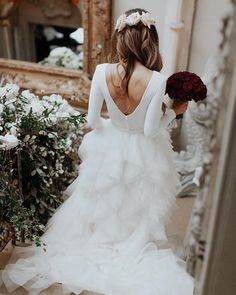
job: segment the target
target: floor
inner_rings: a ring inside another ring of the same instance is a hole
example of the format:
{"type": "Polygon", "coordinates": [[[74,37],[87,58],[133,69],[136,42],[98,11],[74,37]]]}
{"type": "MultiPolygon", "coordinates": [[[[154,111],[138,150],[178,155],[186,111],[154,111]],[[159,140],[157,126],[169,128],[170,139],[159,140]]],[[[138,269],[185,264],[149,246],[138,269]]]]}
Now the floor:
{"type": "MultiPolygon", "coordinates": [[[[177,198],[177,204],[179,208],[174,212],[171,223],[167,227],[167,233],[169,241],[169,245],[178,256],[183,256],[183,244],[186,232],[187,232],[188,225],[194,200],[194,197],[187,197],[183,198],[177,198]]],[[[42,295],[70,295],[63,292],[62,288],[60,284],[56,284],[40,293],[42,295]]],[[[10,294],[14,295],[23,295],[28,294],[22,288],[19,288],[14,292],[10,294]]],[[[4,295],[8,294],[5,289],[6,288],[0,287],[0,295],[4,295]]],[[[101,294],[90,292],[84,292],[80,295],[101,295],[101,294]]]]}

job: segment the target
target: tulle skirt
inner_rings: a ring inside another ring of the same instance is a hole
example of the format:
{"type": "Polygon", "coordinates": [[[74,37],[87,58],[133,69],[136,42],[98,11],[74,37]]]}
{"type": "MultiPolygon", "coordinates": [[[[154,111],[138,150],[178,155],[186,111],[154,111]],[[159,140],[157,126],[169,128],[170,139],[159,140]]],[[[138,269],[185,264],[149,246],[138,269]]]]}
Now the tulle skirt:
{"type": "Polygon", "coordinates": [[[146,137],[142,133],[132,134],[120,131],[108,119],[103,121],[102,128],[93,130],[85,135],[79,149],[79,154],[82,161],[79,167],[79,175],[65,192],[66,200],[55,212],[48,222],[45,232],[41,238],[42,242],[46,243],[46,251],[41,247],[31,246],[23,248],[16,248],[14,253],[22,257],[15,263],[9,263],[2,272],[2,280],[10,293],[20,286],[24,287],[30,294],[35,295],[55,283],[61,283],[65,291],[80,294],[83,290],[87,290],[107,295],[192,295],[194,282],[192,277],[185,271],[185,262],[176,256],[171,250],[158,246],[167,241],[165,226],[170,220],[173,209],[177,208],[175,196],[180,185],[179,176],[174,166],[172,145],[168,130],[162,129],[154,139],[146,137]]]}

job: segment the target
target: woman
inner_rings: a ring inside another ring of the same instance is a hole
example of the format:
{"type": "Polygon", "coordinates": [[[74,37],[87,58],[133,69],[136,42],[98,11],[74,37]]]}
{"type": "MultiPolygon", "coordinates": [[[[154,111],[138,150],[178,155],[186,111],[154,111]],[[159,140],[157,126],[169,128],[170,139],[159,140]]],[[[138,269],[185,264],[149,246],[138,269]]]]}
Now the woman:
{"type": "Polygon", "coordinates": [[[88,123],[93,130],[85,135],[78,151],[82,162],[79,168],[79,176],[68,188],[66,192],[69,197],[56,211],[47,224],[46,231],[41,239],[46,245],[46,251],[39,247],[31,246],[24,249],[18,254],[22,257],[14,264],[9,263],[3,272],[3,281],[10,292],[22,285],[31,294],[36,294],[55,283],[61,283],[65,291],[80,294],[84,289],[108,295],[193,295],[193,279],[184,269],[184,262],[175,256],[171,250],[163,246],[166,239],[165,226],[175,205],[175,197],[176,191],[180,185],[179,176],[174,166],[172,157],[173,153],[170,136],[166,128],[176,115],[186,111],[187,104],[177,105],[172,109],[167,107],[163,102],[165,91],[166,77],[160,73],[162,62],[159,50],[159,42],[154,19],[144,9],[132,9],[119,17],[112,40],[111,63],[97,65],[93,78],[89,100],[88,123]],[[110,118],[106,120],[100,117],[101,108],[105,100],[110,118]]]}

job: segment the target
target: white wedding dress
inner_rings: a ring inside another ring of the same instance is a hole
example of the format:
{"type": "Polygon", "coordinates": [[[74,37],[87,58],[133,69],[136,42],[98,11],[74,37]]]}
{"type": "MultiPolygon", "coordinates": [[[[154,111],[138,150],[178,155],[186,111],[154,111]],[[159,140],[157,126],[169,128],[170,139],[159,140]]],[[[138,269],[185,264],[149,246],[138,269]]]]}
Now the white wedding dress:
{"type": "Polygon", "coordinates": [[[106,63],[97,66],[93,77],[89,101],[88,123],[93,130],[85,135],[79,149],[79,154],[82,162],[79,168],[79,175],[66,191],[68,198],[56,211],[49,221],[41,240],[46,243],[46,253],[41,247],[31,246],[16,250],[21,257],[16,263],[9,263],[2,272],[2,279],[9,292],[22,285],[30,294],[37,294],[56,282],[61,284],[66,292],[80,294],[84,289],[107,295],[193,295],[194,280],[185,270],[185,262],[176,256],[171,249],[158,246],[167,240],[165,229],[166,222],[170,220],[172,209],[176,207],[175,194],[180,185],[179,176],[174,166],[172,145],[167,126],[175,117],[175,112],[169,108],[163,116],[161,107],[165,91],[166,77],[155,70],[139,104],[131,114],[126,116],[118,108],[109,93],[105,75],[106,63]],[[104,99],[108,109],[110,119],[104,119],[99,116],[104,99]]]}

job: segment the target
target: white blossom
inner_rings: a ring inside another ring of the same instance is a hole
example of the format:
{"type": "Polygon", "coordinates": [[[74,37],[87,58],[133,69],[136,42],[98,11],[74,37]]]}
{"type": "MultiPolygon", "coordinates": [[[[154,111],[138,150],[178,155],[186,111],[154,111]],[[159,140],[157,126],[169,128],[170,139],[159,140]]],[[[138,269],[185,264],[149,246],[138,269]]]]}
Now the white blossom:
{"type": "Polygon", "coordinates": [[[29,91],[30,90],[25,90],[21,92],[21,95],[28,99],[29,103],[30,102],[34,100],[37,99],[37,96],[29,91]]]}
{"type": "Polygon", "coordinates": [[[8,100],[6,104],[5,102],[5,106],[6,106],[13,111],[15,111],[15,107],[14,104],[16,101],[16,99],[14,98],[9,100],[8,100]]]}
{"type": "Polygon", "coordinates": [[[119,18],[117,19],[116,28],[117,29],[119,30],[117,31],[121,31],[125,28],[126,24],[126,16],[125,14],[121,14],[119,18]]]}
{"type": "Polygon", "coordinates": [[[6,87],[6,91],[5,95],[8,101],[9,100],[13,100],[19,93],[19,86],[15,84],[13,84],[7,83],[5,87],[6,87]]]}
{"type": "Polygon", "coordinates": [[[41,102],[37,100],[32,100],[31,104],[29,105],[29,109],[31,108],[33,113],[42,114],[42,113],[44,110],[45,109],[41,102]]]}
{"type": "Polygon", "coordinates": [[[83,56],[79,54],[80,55],[75,54],[70,48],[64,47],[59,47],[54,49],[50,52],[49,56],[39,63],[57,66],[59,65],[60,66],[68,68],[77,69],[81,68],[82,63],[83,61],[82,60],[83,56]]]}
{"type": "Polygon", "coordinates": [[[2,86],[4,87],[0,87],[0,98],[3,98],[6,94],[6,86],[2,86]]]}
{"type": "Polygon", "coordinates": [[[142,14],[139,14],[139,12],[134,12],[127,16],[124,14],[123,14],[117,19],[116,28],[118,31],[119,32],[123,30],[126,26],[126,25],[133,26],[137,24],[141,21],[142,21],[142,23],[150,29],[151,24],[152,25],[155,25],[156,22],[149,12],[142,12],[142,14]]]}
{"type": "Polygon", "coordinates": [[[70,146],[71,148],[72,142],[73,141],[69,138],[67,138],[66,141],[66,148],[67,150],[70,146]]]}
{"type": "Polygon", "coordinates": [[[0,104],[0,116],[3,111],[4,107],[4,105],[3,104],[0,104]]]}
{"type": "Polygon", "coordinates": [[[141,19],[141,14],[140,16],[139,12],[135,12],[137,13],[133,13],[128,16],[127,15],[126,22],[126,23],[131,26],[134,25],[136,25],[141,19]]]}
{"type": "Polygon", "coordinates": [[[151,25],[155,25],[156,21],[155,20],[151,15],[151,14],[147,12],[148,13],[142,12],[141,20],[144,25],[147,26],[148,26],[149,30],[151,25]]]}
{"type": "Polygon", "coordinates": [[[9,131],[11,135],[16,135],[17,134],[17,130],[16,126],[12,125],[9,131]]]}
{"type": "Polygon", "coordinates": [[[68,102],[59,95],[57,94],[53,94],[49,96],[43,96],[42,100],[44,105],[47,103],[47,104],[51,104],[53,106],[57,105],[57,109],[52,113],[49,116],[49,118],[53,121],[57,120],[57,118],[64,118],[68,117],[73,114],[73,115],[77,115],[81,114],[77,111],[71,106],[70,106],[68,102]]]}
{"type": "Polygon", "coordinates": [[[31,172],[31,176],[37,175],[36,174],[36,170],[34,170],[31,172]]]}
{"type": "Polygon", "coordinates": [[[23,141],[25,142],[29,141],[30,137],[30,135],[28,134],[24,137],[23,141]]]}
{"type": "Polygon", "coordinates": [[[43,153],[42,151],[42,156],[45,157],[47,156],[47,152],[46,149],[43,153]]]}
{"type": "Polygon", "coordinates": [[[11,134],[8,133],[4,136],[0,136],[0,142],[4,144],[4,148],[8,150],[14,148],[18,145],[19,141],[17,137],[11,134]]]}

